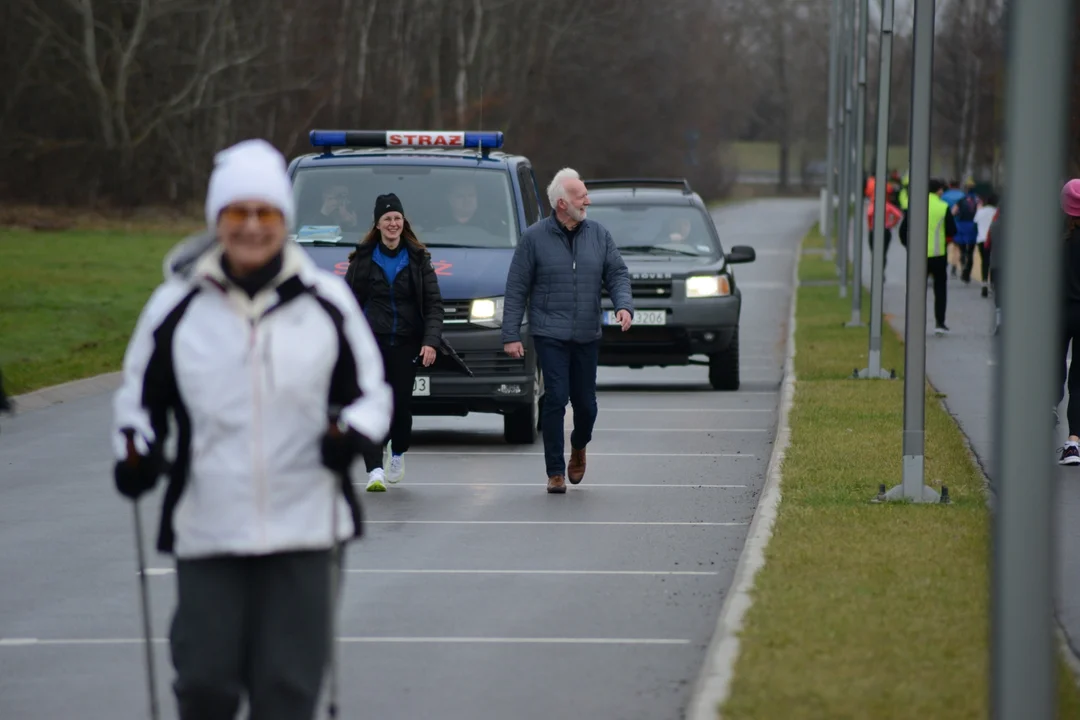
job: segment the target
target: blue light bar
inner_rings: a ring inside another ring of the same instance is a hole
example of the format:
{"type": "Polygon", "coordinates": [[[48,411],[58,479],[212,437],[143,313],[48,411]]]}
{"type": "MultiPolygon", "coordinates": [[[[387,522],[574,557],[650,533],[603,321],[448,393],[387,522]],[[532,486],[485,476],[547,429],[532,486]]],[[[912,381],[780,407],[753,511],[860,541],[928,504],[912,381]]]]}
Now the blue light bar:
{"type": "Polygon", "coordinates": [[[504,139],[502,131],[469,132],[459,131],[368,131],[346,130],[312,130],[309,134],[311,144],[316,147],[382,147],[393,148],[397,147],[420,148],[432,147],[447,148],[479,148],[486,149],[502,147],[504,139]]]}
{"type": "Polygon", "coordinates": [[[465,132],[465,147],[500,148],[503,146],[504,137],[502,131],[489,131],[485,132],[465,132]]]}

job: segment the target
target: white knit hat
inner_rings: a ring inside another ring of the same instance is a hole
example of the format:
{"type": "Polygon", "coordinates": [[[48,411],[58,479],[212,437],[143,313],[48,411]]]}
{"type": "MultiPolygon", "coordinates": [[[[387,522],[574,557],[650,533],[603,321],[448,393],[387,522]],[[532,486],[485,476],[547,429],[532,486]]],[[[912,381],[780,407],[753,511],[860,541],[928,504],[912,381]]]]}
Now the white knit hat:
{"type": "Polygon", "coordinates": [[[295,206],[292,189],[283,155],[267,142],[259,138],[241,142],[217,153],[215,157],[215,167],[211,175],[208,187],[205,207],[208,226],[212,231],[216,227],[219,214],[224,207],[236,201],[249,200],[264,201],[282,210],[285,216],[287,229],[293,228],[295,217],[295,206]]]}

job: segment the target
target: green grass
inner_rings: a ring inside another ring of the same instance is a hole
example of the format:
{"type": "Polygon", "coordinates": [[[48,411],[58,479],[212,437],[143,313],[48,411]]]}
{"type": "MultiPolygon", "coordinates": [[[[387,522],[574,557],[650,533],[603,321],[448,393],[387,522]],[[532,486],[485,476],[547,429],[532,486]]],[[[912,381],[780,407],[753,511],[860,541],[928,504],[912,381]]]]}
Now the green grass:
{"type": "Polygon", "coordinates": [[[96,374],[119,370],[126,345],[139,312],[153,290],[162,280],[162,263],[165,252],[181,239],[178,234],[93,231],[40,232],[0,229],[0,346],[0,364],[6,392],[13,395],[96,374]]]}
{"type": "MultiPolygon", "coordinates": [[[[926,482],[932,486],[948,485],[953,505],[870,504],[881,482],[890,488],[901,481],[903,382],[848,379],[855,367],[866,367],[867,330],[841,327],[850,317],[850,302],[839,298],[836,288],[803,286],[798,291],[796,342],[796,391],[791,417],[792,437],[783,466],[782,499],[763,568],[755,578],[754,603],[746,616],[731,694],[723,710],[724,719],[940,718],[950,720],[988,717],[989,518],[981,475],[972,461],[959,428],[928,387],[926,411],[926,482]]],[[[1080,693],[1063,663],[1060,679],[1060,717],[1080,717],[1080,693]]],[[[894,332],[883,337],[883,365],[903,376],[902,345],[894,332]]],[[[811,253],[801,256],[800,277],[807,280],[831,272],[832,263],[811,253]]],[[[815,230],[807,238],[806,247],[822,244],[815,230]]]]}

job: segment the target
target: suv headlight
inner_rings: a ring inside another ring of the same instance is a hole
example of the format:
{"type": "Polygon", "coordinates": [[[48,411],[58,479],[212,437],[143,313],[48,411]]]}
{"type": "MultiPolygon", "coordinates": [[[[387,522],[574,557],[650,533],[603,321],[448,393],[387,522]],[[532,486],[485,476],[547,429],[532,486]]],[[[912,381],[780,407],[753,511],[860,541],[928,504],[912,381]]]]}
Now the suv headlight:
{"type": "Polygon", "coordinates": [[[726,296],[731,294],[730,281],[726,274],[705,276],[691,276],[686,279],[686,290],[687,298],[705,298],[726,296]]]}
{"type": "Polygon", "coordinates": [[[481,298],[472,300],[470,307],[469,323],[486,327],[497,328],[501,327],[503,319],[504,298],[500,296],[493,298],[481,298]]]}

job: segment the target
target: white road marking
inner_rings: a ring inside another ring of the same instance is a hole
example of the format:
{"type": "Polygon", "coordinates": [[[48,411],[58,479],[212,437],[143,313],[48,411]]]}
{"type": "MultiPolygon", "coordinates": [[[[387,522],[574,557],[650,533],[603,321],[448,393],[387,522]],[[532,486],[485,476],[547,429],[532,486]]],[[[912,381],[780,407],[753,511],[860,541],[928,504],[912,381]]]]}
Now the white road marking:
{"type": "MultiPolygon", "coordinates": [[[[354,644],[360,643],[375,644],[387,643],[400,644],[573,644],[584,645],[686,645],[692,642],[687,639],[646,638],[607,638],[473,637],[418,637],[338,636],[336,642],[354,644]]],[[[141,644],[146,641],[142,638],[56,638],[52,639],[30,638],[0,638],[0,647],[123,645],[141,644]]],[[[167,638],[152,638],[151,643],[164,644],[168,642],[167,638]]]]}
{"type": "Polygon", "coordinates": [[[488,574],[501,575],[580,575],[587,576],[591,575],[602,576],[716,576],[719,572],[693,571],[604,571],[582,570],[495,570],[473,569],[356,569],[350,568],[345,572],[360,574],[441,574],[484,575],[488,574]]]}
{"type": "Polygon", "coordinates": [[[365,524],[390,524],[455,525],[546,525],[605,526],[700,526],[733,527],[747,526],[749,522],[715,522],[697,521],[693,522],[681,521],[666,522],[658,521],[530,521],[522,520],[512,521],[474,520],[364,520],[365,524]]]}
{"type": "MultiPolygon", "coordinates": [[[[675,484],[653,483],[593,483],[588,485],[588,488],[656,488],[703,489],[746,489],[748,485],[732,484],[675,484]]],[[[485,482],[448,481],[444,482],[405,482],[406,486],[458,486],[534,488],[538,486],[536,482],[527,483],[519,482],[485,482]]],[[[366,485],[366,481],[353,483],[355,485],[366,485]]]]}
{"type": "Polygon", "coordinates": [[[606,406],[599,409],[623,412],[678,412],[695,413],[699,412],[706,413],[772,413],[776,410],[767,408],[761,409],[741,409],[703,408],[635,408],[613,407],[606,406]]]}
{"type": "MultiPolygon", "coordinates": [[[[617,396],[622,397],[626,396],[647,397],[657,399],[661,397],[669,397],[673,395],[692,395],[696,398],[700,397],[703,391],[693,388],[681,389],[677,387],[666,386],[662,389],[653,391],[641,390],[609,390],[601,385],[598,389],[598,393],[602,398],[604,393],[611,393],[611,397],[617,396]]],[[[735,398],[747,396],[778,396],[779,388],[774,391],[737,391],[729,396],[735,398]]]]}
{"type": "MultiPolygon", "coordinates": [[[[623,576],[716,576],[719,572],[705,571],[615,571],[573,570],[496,570],[474,569],[378,569],[348,568],[345,572],[359,574],[470,574],[483,575],[487,574],[498,575],[572,575],[623,576]]],[[[153,573],[148,571],[147,575],[161,576],[173,574],[175,569],[167,568],[155,568],[153,573]]],[[[14,640],[11,644],[17,644],[14,640]]]]}
{"type": "MultiPolygon", "coordinates": [[[[590,449],[589,458],[757,458],[753,454],[742,452],[594,452],[590,449]]],[[[542,456],[543,452],[510,452],[499,450],[408,450],[409,456],[542,456]]]]}
{"type": "Polygon", "coordinates": [[[440,644],[444,643],[467,644],[568,644],[591,645],[688,645],[691,640],[681,639],[643,638],[585,638],[491,637],[339,637],[338,641],[344,643],[409,643],[440,644]]]}
{"type": "Polygon", "coordinates": [[[594,428],[592,432],[646,432],[650,433],[669,432],[694,432],[709,433],[713,432],[736,433],[762,433],[773,432],[770,429],[752,428],[644,428],[628,427],[626,428],[594,428]]]}

